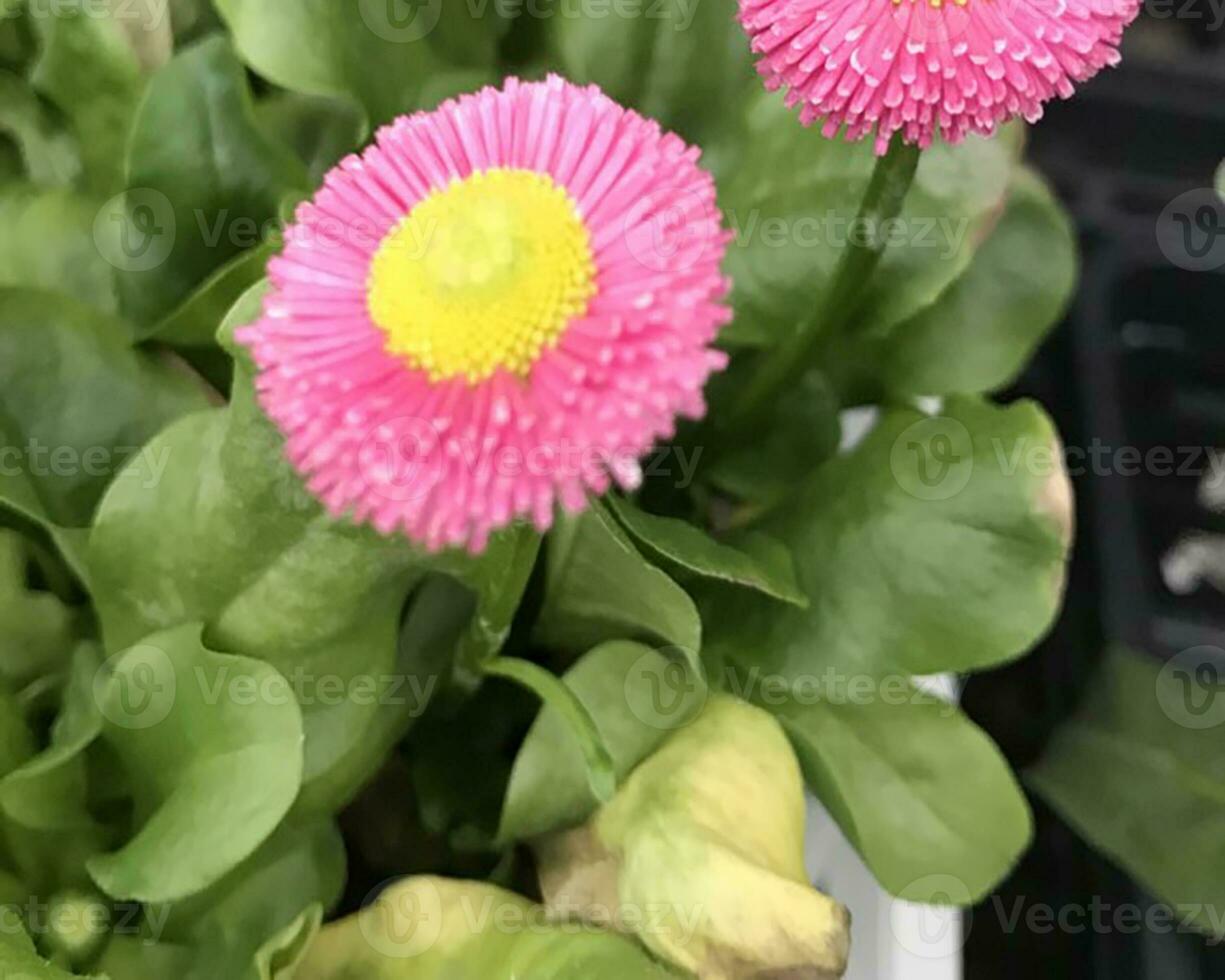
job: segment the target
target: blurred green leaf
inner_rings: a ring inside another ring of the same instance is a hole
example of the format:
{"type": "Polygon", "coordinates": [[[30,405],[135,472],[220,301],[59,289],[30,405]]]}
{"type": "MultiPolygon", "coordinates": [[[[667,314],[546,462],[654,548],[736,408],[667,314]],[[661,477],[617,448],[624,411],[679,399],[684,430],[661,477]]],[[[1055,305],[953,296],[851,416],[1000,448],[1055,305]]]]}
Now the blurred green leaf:
{"type": "Polygon", "coordinates": [[[81,527],[88,524],[100,495],[126,462],[134,460],[124,473],[134,483],[155,481],[165,460],[139,453],[146,440],[168,422],[208,404],[204,387],[183,368],[131,349],[125,326],[60,294],[21,289],[0,289],[0,443],[4,465],[0,470],[0,504],[45,526],[81,527]]]}
{"type": "MultiPolygon", "coordinates": [[[[140,64],[117,13],[100,17],[97,3],[86,0],[28,0],[41,49],[30,71],[30,84],[56,105],[70,122],[80,147],[86,186],[107,195],[122,188],[126,145],[145,82],[140,64]]],[[[128,17],[135,8],[132,0],[124,0],[128,17]]]]}
{"type": "Polygon", "coordinates": [[[876,681],[865,699],[843,692],[841,701],[825,697],[768,706],[782,721],[796,750],[809,787],[828,808],[882,886],[894,894],[914,902],[970,904],[981,900],[1007,873],[1029,844],[1032,823],[1028,806],[1005,758],[987,735],[965,717],[958,708],[912,686],[904,677],[876,681]]]}
{"type": "Polygon", "coordinates": [[[825,368],[834,373],[842,387],[852,389],[856,401],[875,400],[885,393],[893,397],[987,391],[1005,386],[1021,371],[1046,333],[1055,325],[1071,297],[1076,282],[1077,250],[1074,228],[1041,179],[1031,171],[1019,170],[1014,178],[1004,214],[963,275],[948,286],[934,303],[887,332],[868,335],[853,334],[831,351],[825,368]]]}
{"type": "Polygon", "coordinates": [[[32,555],[25,539],[15,531],[0,528],[0,631],[0,677],[11,690],[44,675],[64,663],[70,654],[75,634],[75,624],[73,612],[53,593],[29,588],[28,573],[32,555]]]}
{"type": "MultiPolygon", "coordinates": [[[[706,696],[705,686],[683,666],[644,645],[626,641],[612,641],[587,652],[564,676],[563,681],[588,712],[610,753],[616,778],[619,782],[673,730],[682,726],[698,712],[706,696]]],[[[521,840],[582,822],[601,802],[590,788],[586,765],[569,726],[556,708],[547,703],[540,711],[515,760],[505,798],[498,836],[503,841],[521,840]]]]}
{"type": "Polygon", "coordinates": [[[107,263],[95,239],[95,235],[110,236],[118,229],[113,225],[95,223],[100,209],[96,200],[67,189],[11,184],[0,189],[0,225],[7,231],[0,241],[0,286],[29,288],[64,293],[83,304],[112,315],[117,307],[113,267],[107,263]]]}
{"type": "Polygon", "coordinates": [[[216,6],[229,27],[241,57],[261,75],[284,87],[304,94],[350,98],[364,110],[372,127],[417,107],[417,99],[426,80],[441,67],[430,40],[445,7],[463,7],[453,3],[410,3],[405,0],[360,0],[342,5],[330,0],[297,0],[291,3],[268,3],[263,0],[217,0],[216,6]]]}
{"type": "Polygon", "coordinates": [[[93,858],[88,864],[92,878],[111,896],[148,902],[173,901],[208,888],[250,855],[274,830],[295,800],[302,778],[302,717],[288,681],[265,662],[213,652],[202,645],[200,624],[189,624],[146,637],[110,662],[110,674],[97,696],[105,719],[103,738],[116,751],[134,788],[138,831],[118,852],[93,858]]]}
{"type": "Polygon", "coordinates": [[[734,115],[754,88],[750,48],[737,21],[736,0],[652,0],[642,3],[596,5],[584,9],[581,15],[565,0],[559,0],[549,9],[552,46],[566,76],[575,83],[596,83],[615,100],[633,107],[690,140],[700,142],[734,115]]]}
{"type": "Polygon", "coordinates": [[[308,181],[311,186],[320,186],[325,173],[340,161],[343,156],[358,149],[364,135],[365,125],[361,112],[351,103],[341,99],[304,95],[294,92],[276,91],[256,104],[256,115],[261,126],[276,134],[281,141],[293,148],[308,169],[308,181]]]}
{"type": "Polygon", "coordinates": [[[339,899],[345,880],[345,848],[339,832],[329,820],[302,824],[290,821],[283,825],[251,856],[208,890],[168,907],[154,907],[146,915],[160,925],[160,939],[193,948],[193,964],[187,974],[188,980],[268,980],[260,964],[261,956],[271,956],[277,943],[264,952],[265,943],[285,930],[284,941],[290,943],[318,916],[319,910],[331,908],[339,899]]]}
{"type": "Polygon", "coordinates": [[[277,241],[268,241],[240,254],[216,271],[176,309],[152,328],[141,332],[142,340],[151,338],[178,347],[208,347],[215,344],[217,332],[229,311],[248,289],[263,279],[268,260],[278,249],[277,241]]]}
{"type": "Polygon", "coordinates": [[[123,271],[119,279],[122,308],[135,322],[147,328],[173,312],[214,272],[243,251],[259,244],[278,224],[282,201],[289,195],[305,194],[309,187],[305,168],[289,148],[276,142],[257,123],[244,69],[224,38],[212,37],[184,50],[154,75],[135,122],[128,157],[128,187],[120,247],[113,260],[123,271]]]}
{"type": "MultiPolygon", "coordinates": [[[[24,930],[14,931],[6,929],[0,932],[0,974],[11,980],[73,980],[77,975],[68,972],[46,961],[36,952],[33,942],[24,930]]],[[[106,980],[100,976],[97,980],[106,980]]]]}
{"type": "Polygon", "coordinates": [[[9,135],[18,146],[30,180],[37,184],[54,186],[71,184],[80,172],[81,164],[78,146],[72,136],[57,126],[52,120],[46,108],[38,97],[22,79],[5,71],[0,71],[0,132],[9,135]]]}
{"type": "MultiPolygon", "coordinates": [[[[768,420],[745,446],[720,446],[701,476],[720,490],[752,505],[766,507],[779,502],[837,450],[841,439],[840,400],[825,374],[819,370],[812,370],[793,387],[777,394],[769,408],[768,420]]],[[[745,351],[735,360],[726,375],[714,379],[709,390],[712,421],[719,418],[722,404],[730,402],[757,363],[757,354],[745,351]]]]}
{"type": "Polygon", "coordinates": [[[0,808],[4,814],[5,835],[30,892],[50,895],[55,889],[79,886],[86,878],[86,861],[106,846],[108,830],[91,815],[86,751],[101,733],[102,721],[94,687],[101,662],[100,651],[91,643],[81,643],[72,654],[58,713],[52,726],[48,746],[0,781],[0,808]]]}
{"type": "Polygon", "coordinates": [[[1070,492],[1054,427],[1035,404],[1021,402],[1003,409],[973,399],[955,399],[935,418],[905,408],[887,411],[860,447],[821,466],[762,527],[789,544],[797,560],[800,583],[812,602],[807,611],[761,601],[747,594],[721,592],[705,604],[707,645],[741,667],[796,680],[833,668],[876,676],[895,670],[917,674],[980,669],[1007,661],[1028,649],[1050,625],[1061,603],[1070,525],[1070,492]]]}
{"type": "Polygon", "coordinates": [[[1041,759],[1025,773],[1026,782],[1089,842],[1162,900],[1194,913],[1197,926],[1219,937],[1225,936],[1219,910],[1225,907],[1225,858],[1220,845],[1220,829],[1225,818],[1225,699],[1221,678],[1225,660],[1218,648],[1201,647],[1183,651],[1162,667],[1158,659],[1121,648],[1109,652],[1089,688],[1089,695],[1078,713],[1057,730],[1041,759]]]}

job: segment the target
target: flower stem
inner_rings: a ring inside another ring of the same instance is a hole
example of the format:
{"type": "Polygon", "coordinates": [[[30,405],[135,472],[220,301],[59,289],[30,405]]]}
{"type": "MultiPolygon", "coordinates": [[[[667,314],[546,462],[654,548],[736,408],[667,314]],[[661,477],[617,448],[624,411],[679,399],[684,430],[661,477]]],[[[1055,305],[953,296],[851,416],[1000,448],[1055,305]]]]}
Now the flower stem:
{"type": "Polygon", "coordinates": [[[819,350],[844,332],[859,309],[873,273],[884,251],[886,236],[880,232],[885,223],[899,215],[913,180],[920,154],[918,147],[904,143],[897,133],[885,155],[878,158],[853,226],[867,234],[853,234],[839,258],[823,302],[791,337],[767,354],[727,416],[726,434],[734,440],[755,433],[774,395],[797,383],[811,367],[819,350]]]}

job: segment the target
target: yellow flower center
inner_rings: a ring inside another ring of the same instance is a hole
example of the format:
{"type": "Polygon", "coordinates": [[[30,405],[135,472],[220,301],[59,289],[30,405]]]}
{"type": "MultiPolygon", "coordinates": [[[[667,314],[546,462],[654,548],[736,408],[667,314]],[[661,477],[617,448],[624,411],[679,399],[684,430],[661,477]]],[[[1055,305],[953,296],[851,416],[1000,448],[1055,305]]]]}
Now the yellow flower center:
{"type": "Polygon", "coordinates": [[[384,238],[373,259],[368,282],[368,308],[373,320],[387,335],[386,349],[437,380],[463,377],[474,384],[503,369],[525,376],[542,352],[556,343],[572,319],[585,313],[597,286],[589,234],[569,193],[545,174],[524,170],[500,168],[476,173],[426,197],[384,238]]]}

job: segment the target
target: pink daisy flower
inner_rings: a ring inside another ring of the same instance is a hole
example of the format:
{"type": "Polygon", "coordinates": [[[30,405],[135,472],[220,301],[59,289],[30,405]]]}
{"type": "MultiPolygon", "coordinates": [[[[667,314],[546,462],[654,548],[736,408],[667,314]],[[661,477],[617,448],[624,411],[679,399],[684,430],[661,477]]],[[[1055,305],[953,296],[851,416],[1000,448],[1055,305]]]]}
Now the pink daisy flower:
{"type": "Polygon", "coordinates": [[[757,66],[770,88],[788,87],[788,105],[802,105],[801,121],[806,125],[824,118],[823,134],[831,138],[845,125],[847,139],[857,140],[876,129],[876,152],[883,155],[893,134],[900,131],[907,142],[928,146],[938,126],[945,140],[959,143],[968,131],[990,135],[1001,122],[1017,115],[1036,122],[1046,100],[1072,95],[1073,85],[1118,62],[1121,33],[1139,12],[1140,0],[740,0],[740,18],[761,57],[757,66]]]}
{"type": "Polygon", "coordinates": [[[557,503],[574,512],[614,482],[631,489],[642,479],[637,458],[674,431],[676,417],[704,414],[703,384],[726,359],[710,345],[730,315],[720,266],[729,236],[722,228],[712,178],[697,165],[698,151],[598,92],[552,77],[539,84],[509,79],[502,90],[488,89],[388,124],[362,156],[350,156],[329,173],[313,200],[299,206],[281,254],[269,263],[270,288],[260,320],[237,335],[254,355],[260,404],[286,435],[288,456],[332,514],[369,522],[383,534],[399,530],[431,549],[460,544],[480,552],[491,531],[526,516],[542,531],[550,527],[557,503]]]}

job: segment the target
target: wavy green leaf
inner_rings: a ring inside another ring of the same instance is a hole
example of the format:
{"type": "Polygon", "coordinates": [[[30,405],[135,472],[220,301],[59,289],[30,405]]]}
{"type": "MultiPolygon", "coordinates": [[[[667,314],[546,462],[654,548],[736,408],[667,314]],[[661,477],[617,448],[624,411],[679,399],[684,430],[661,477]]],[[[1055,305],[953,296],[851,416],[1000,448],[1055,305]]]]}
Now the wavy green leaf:
{"type": "Polygon", "coordinates": [[[876,677],[895,671],[918,674],[981,669],[1013,659],[1034,644],[1054,619],[1062,598],[1071,519],[1070,491],[1055,430],[1036,404],[1023,402],[1002,408],[971,399],[955,399],[936,418],[908,409],[887,410],[861,446],[824,464],[762,527],[789,544],[797,561],[800,584],[812,600],[808,610],[777,606],[742,593],[714,595],[705,605],[707,645],[743,671],[779,677],[783,685],[809,683],[831,669],[876,677]]]}
{"type": "Polygon", "coordinates": [[[825,697],[810,702],[793,700],[768,708],[781,719],[800,760],[809,787],[828,808],[882,886],[894,894],[914,902],[971,904],[981,899],[1008,873],[1030,842],[1032,821],[1026,800],[999,748],[955,706],[925,693],[902,678],[876,684],[865,698],[836,701],[825,697]]]}
{"type": "Polygon", "coordinates": [[[150,902],[174,901],[206,889],[251,855],[278,825],[297,797],[303,774],[301,713],[287,679],[269,665],[253,659],[212,652],[202,644],[200,624],[188,624],[146,637],[109,661],[109,677],[99,679],[97,694],[105,722],[102,736],[117,755],[134,789],[137,831],[118,851],[90,859],[90,876],[112,897],[150,902]]]}

